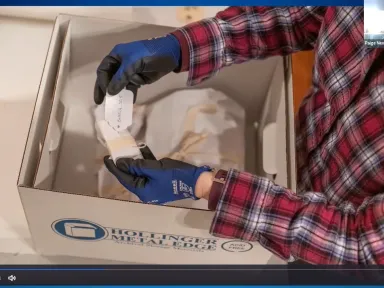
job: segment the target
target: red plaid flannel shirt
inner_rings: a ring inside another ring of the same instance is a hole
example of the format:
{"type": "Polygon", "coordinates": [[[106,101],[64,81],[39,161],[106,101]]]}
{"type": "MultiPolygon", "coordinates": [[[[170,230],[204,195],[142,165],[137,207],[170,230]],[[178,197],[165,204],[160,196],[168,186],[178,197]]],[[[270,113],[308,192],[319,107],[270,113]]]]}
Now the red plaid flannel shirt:
{"type": "Polygon", "coordinates": [[[236,238],[248,241],[256,241],[283,259],[300,259],[313,264],[384,264],[384,49],[370,49],[363,44],[363,7],[230,7],[215,17],[191,24],[174,32],[182,47],[182,70],[189,70],[188,85],[194,85],[214,75],[223,67],[253,59],[261,59],[275,55],[287,55],[302,50],[314,49],[316,55],[312,86],[297,115],[296,127],[298,166],[298,195],[268,180],[245,172],[230,170],[211,228],[211,233],[219,237],[236,238]]]}

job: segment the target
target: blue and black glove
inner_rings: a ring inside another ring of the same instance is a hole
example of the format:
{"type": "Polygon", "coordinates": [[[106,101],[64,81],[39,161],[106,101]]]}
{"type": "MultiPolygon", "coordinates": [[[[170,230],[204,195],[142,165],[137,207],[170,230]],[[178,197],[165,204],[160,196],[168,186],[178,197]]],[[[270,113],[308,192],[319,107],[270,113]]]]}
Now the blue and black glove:
{"type": "Polygon", "coordinates": [[[136,100],[137,89],[142,85],[151,84],[172,71],[177,70],[180,64],[180,59],[181,49],[178,40],[172,34],[167,36],[148,40],[144,40],[123,44],[118,44],[102,61],[97,70],[97,78],[94,91],[94,100],[96,104],[101,104],[107,92],[111,95],[116,95],[125,88],[133,92],[136,100]]]}
{"type": "Polygon", "coordinates": [[[195,189],[196,183],[200,175],[204,172],[211,171],[211,168],[206,166],[198,167],[179,161],[166,158],[157,161],[148,147],[142,149],[142,153],[145,159],[120,158],[115,165],[112,159],[108,155],[103,159],[107,168],[119,181],[125,188],[136,195],[144,203],[163,204],[187,198],[198,200],[195,194],[195,189]]]}

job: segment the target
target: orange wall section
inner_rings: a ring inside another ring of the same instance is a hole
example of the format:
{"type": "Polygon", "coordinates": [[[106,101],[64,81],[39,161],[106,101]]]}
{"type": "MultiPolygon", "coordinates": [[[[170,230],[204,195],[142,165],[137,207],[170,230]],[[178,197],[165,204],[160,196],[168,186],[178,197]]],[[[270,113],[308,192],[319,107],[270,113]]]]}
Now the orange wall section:
{"type": "Polygon", "coordinates": [[[299,107],[302,100],[307,94],[311,85],[312,77],[312,70],[314,62],[314,55],[313,51],[306,51],[300,52],[292,55],[292,79],[294,103],[294,109],[295,115],[298,111],[299,107]]]}

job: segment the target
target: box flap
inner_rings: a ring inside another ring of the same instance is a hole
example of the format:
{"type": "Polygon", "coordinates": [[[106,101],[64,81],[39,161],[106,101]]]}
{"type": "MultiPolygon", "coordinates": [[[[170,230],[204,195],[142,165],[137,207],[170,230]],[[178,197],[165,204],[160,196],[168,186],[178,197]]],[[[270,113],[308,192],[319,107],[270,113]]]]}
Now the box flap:
{"type": "Polygon", "coordinates": [[[54,26],[42,76],[31,122],[28,135],[28,139],[25,147],[18,179],[18,185],[31,186],[33,181],[39,157],[42,147],[48,123],[50,107],[52,103],[52,98],[55,87],[55,81],[57,74],[63,42],[65,37],[70,17],[61,15],[58,16],[54,26]]]}

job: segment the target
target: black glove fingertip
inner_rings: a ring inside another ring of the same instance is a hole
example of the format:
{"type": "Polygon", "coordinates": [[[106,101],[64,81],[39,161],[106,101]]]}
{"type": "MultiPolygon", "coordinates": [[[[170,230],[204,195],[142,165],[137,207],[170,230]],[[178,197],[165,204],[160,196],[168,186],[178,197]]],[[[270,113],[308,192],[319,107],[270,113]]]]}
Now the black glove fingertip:
{"type": "Polygon", "coordinates": [[[98,105],[102,104],[104,100],[105,94],[101,88],[100,87],[98,83],[98,82],[95,83],[94,92],[94,102],[98,105]]]}
{"type": "Polygon", "coordinates": [[[137,86],[141,86],[146,84],[146,83],[143,77],[138,74],[133,74],[130,79],[130,82],[137,86]]]}
{"type": "Polygon", "coordinates": [[[119,86],[112,83],[109,85],[108,85],[107,89],[107,93],[112,96],[114,96],[121,92],[122,89],[124,89],[119,87],[119,86]]]}
{"type": "Polygon", "coordinates": [[[148,146],[144,146],[146,147],[140,148],[140,150],[142,155],[145,160],[157,160],[153,153],[148,146]]]}
{"type": "Polygon", "coordinates": [[[125,88],[130,91],[134,94],[134,98],[133,103],[137,102],[136,101],[138,90],[140,87],[140,85],[136,85],[136,84],[129,83],[125,88]]]}
{"type": "Polygon", "coordinates": [[[105,156],[103,160],[106,167],[112,174],[115,168],[117,169],[117,168],[113,160],[110,155],[106,155],[108,156],[105,156]]]}

